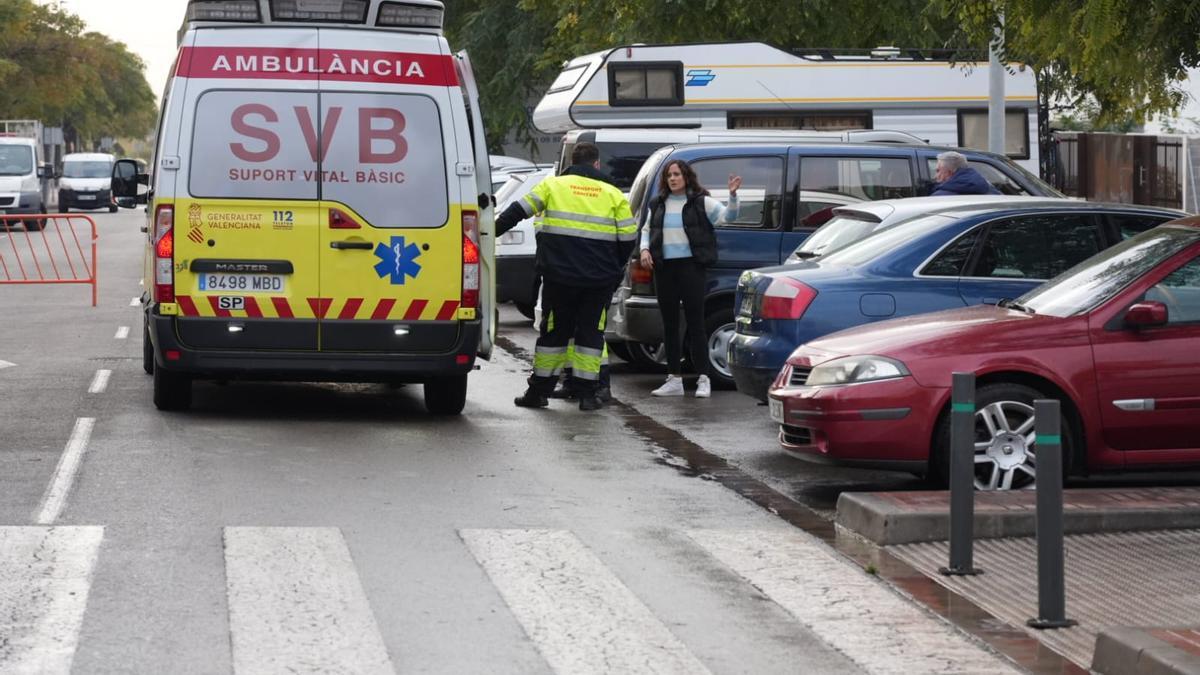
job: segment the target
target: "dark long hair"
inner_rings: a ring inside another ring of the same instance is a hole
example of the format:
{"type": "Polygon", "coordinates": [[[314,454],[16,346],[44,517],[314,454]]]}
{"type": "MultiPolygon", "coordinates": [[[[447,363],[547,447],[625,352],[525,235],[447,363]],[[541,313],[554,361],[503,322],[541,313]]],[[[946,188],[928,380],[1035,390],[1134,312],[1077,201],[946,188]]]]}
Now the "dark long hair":
{"type": "Polygon", "coordinates": [[[670,194],[670,189],[668,186],[667,176],[671,167],[677,165],[681,172],[685,181],[685,193],[689,196],[704,195],[708,196],[709,192],[702,187],[695,172],[686,161],[679,159],[674,159],[667,163],[660,175],[658,189],[662,199],[666,199],[670,194]]]}

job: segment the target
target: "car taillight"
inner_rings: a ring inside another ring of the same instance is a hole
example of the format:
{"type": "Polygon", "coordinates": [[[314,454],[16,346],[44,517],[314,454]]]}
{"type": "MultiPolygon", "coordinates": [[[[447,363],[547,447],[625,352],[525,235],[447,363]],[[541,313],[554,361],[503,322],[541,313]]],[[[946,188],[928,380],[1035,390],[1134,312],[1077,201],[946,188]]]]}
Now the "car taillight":
{"type": "Polygon", "coordinates": [[[816,291],[810,287],[798,281],[784,277],[774,278],[763,295],[760,313],[761,318],[768,319],[800,319],[817,295],[816,291]]]}
{"type": "Polygon", "coordinates": [[[154,288],[154,298],[156,302],[165,303],[175,302],[174,283],[173,210],[173,206],[163,205],[156,210],[154,231],[155,235],[154,288]]]}
{"type": "Polygon", "coordinates": [[[630,263],[630,282],[636,284],[648,284],[652,283],[653,274],[651,270],[644,267],[640,262],[636,260],[630,263]]]}
{"type": "Polygon", "coordinates": [[[462,293],[460,306],[464,308],[478,308],[481,277],[480,252],[478,241],[479,234],[478,215],[476,211],[464,211],[462,215],[463,243],[462,293]]]}

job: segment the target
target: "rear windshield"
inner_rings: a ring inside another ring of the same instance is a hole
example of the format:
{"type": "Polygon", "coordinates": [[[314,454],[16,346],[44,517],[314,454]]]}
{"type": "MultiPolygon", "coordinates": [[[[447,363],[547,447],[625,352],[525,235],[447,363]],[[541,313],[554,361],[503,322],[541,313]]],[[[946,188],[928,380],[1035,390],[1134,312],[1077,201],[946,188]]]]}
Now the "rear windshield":
{"type": "MultiPolygon", "coordinates": [[[[645,162],[654,152],[665,145],[665,143],[640,143],[596,142],[600,155],[600,170],[611,178],[613,184],[624,192],[629,192],[638,173],[645,162]]],[[[560,172],[571,165],[571,157],[575,144],[564,143],[559,166],[560,172]]]]}
{"type": "Polygon", "coordinates": [[[72,161],[64,163],[63,177],[72,178],[110,178],[112,171],[112,164],[105,161],[72,161]]]}
{"type": "Polygon", "coordinates": [[[879,222],[872,220],[863,220],[847,215],[837,215],[810,235],[796,250],[794,255],[798,257],[808,257],[828,253],[864,238],[881,226],[879,222]]]}
{"type": "Polygon", "coordinates": [[[431,97],[416,94],[332,93],[239,90],[206,92],[197,104],[190,161],[189,191],[193,197],[262,199],[327,200],[345,204],[376,227],[439,227],[448,221],[449,193],[444,145],[438,105],[431,97]]]}
{"type": "Polygon", "coordinates": [[[874,260],[884,254],[901,248],[904,244],[953,220],[944,215],[928,215],[909,220],[870,235],[859,241],[850,244],[823,257],[822,261],[834,264],[852,266],[860,265],[874,260]]]}
{"type": "Polygon", "coordinates": [[[33,155],[32,150],[29,146],[9,145],[0,145],[0,175],[27,175],[33,172],[33,155]]]}

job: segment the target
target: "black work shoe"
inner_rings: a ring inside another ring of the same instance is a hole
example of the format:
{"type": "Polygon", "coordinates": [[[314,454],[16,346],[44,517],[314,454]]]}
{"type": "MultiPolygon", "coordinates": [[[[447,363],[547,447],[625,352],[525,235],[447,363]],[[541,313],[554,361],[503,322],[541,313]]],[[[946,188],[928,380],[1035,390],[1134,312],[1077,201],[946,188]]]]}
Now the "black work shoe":
{"type": "Polygon", "coordinates": [[[575,392],[567,385],[559,385],[553,392],[549,394],[549,398],[560,399],[575,399],[575,392]]]}
{"type": "Polygon", "coordinates": [[[597,397],[593,396],[586,396],[579,398],[579,409],[582,411],[592,411],[597,410],[603,407],[603,405],[597,397]]]}
{"type": "Polygon", "coordinates": [[[527,390],[523,395],[514,399],[514,404],[519,407],[532,408],[540,408],[547,407],[549,403],[548,398],[544,395],[532,390],[527,390]]]}
{"type": "Polygon", "coordinates": [[[607,386],[600,386],[596,392],[596,398],[602,403],[609,403],[612,399],[611,389],[607,386]]]}

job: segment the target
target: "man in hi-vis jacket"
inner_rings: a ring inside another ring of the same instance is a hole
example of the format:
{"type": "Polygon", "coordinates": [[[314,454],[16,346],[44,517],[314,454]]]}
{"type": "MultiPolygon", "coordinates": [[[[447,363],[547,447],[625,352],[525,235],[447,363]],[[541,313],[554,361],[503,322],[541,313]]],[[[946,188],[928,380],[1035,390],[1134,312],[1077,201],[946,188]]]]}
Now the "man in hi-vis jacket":
{"type": "Polygon", "coordinates": [[[561,372],[569,365],[580,410],[596,410],[602,406],[596,395],[604,349],[604,334],[607,306],[637,240],[637,227],[625,197],[599,170],[599,150],[591,143],[579,143],[572,151],[572,165],[559,175],[544,179],[526,196],[512,204],[496,218],[497,238],[528,217],[539,216],[535,224],[537,242],[536,269],[542,280],[542,317],[528,390],[514,401],[519,407],[545,407],[561,372]]]}

